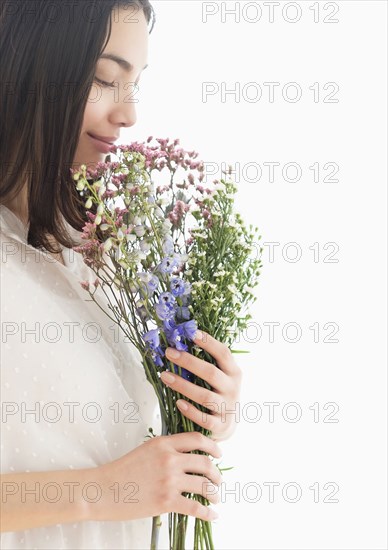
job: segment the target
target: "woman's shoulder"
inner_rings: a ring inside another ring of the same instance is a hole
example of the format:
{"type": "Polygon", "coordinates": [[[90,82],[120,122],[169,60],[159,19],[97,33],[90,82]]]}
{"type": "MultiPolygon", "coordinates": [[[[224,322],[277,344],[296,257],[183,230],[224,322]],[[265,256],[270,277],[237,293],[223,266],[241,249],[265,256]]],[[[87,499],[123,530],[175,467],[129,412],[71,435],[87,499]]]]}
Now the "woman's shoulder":
{"type": "MultiPolygon", "coordinates": [[[[42,275],[48,276],[51,274],[60,279],[60,272],[67,275],[67,277],[74,278],[74,282],[84,280],[94,280],[95,276],[85,264],[81,254],[72,249],[63,247],[62,255],[64,260],[64,265],[58,261],[44,250],[35,248],[28,243],[28,236],[29,226],[24,224],[11,210],[4,205],[0,205],[0,263],[5,272],[13,273],[17,270],[27,271],[27,275],[36,277],[36,269],[42,275]]],[[[82,243],[81,237],[82,233],[74,229],[63,219],[66,230],[77,246],[82,243]]]]}
{"type": "MultiPolygon", "coordinates": [[[[2,204],[0,204],[0,237],[4,243],[11,242],[15,241],[23,243],[27,243],[28,237],[29,226],[24,224],[9,208],[2,204]]],[[[0,251],[3,252],[3,249],[0,251]]]]}

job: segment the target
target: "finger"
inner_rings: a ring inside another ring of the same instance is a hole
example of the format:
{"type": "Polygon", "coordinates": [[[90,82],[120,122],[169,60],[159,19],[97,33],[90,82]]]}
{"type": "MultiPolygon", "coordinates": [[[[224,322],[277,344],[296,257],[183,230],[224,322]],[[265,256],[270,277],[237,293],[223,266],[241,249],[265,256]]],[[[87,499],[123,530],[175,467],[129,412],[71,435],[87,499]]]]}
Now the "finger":
{"type": "Polygon", "coordinates": [[[183,379],[180,375],[173,374],[169,371],[163,371],[161,374],[161,378],[164,383],[176,391],[197,403],[206,407],[205,403],[215,404],[218,410],[220,408],[222,400],[221,396],[205,388],[183,379]]]}
{"type": "Polygon", "coordinates": [[[240,370],[228,346],[212,337],[208,333],[201,331],[197,331],[194,340],[195,344],[207,351],[216,361],[219,368],[227,374],[232,375],[238,373],[240,370]]]}
{"type": "Polygon", "coordinates": [[[216,458],[220,458],[222,455],[221,449],[213,440],[198,432],[193,431],[165,436],[173,445],[176,451],[181,452],[188,452],[196,450],[201,450],[216,458]]]}
{"type": "Polygon", "coordinates": [[[212,463],[211,459],[206,456],[195,454],[189,454],[184,456],[185,463],[184,464],[184,471],[187,473],[202,474],[214,484],[220,486],[222,482],[222,476],[218,468],[212,463]]]}
{"type": "Polygon", "coordinates": [[[205,521],[212,521],[218,518],[218,514],[211,508],[207,506],[203,505],[199,502],[193,500],[186,497],[180,496],[178,499],[178,507],[176,512],[181,514],[196,517],[205,521]]]}
{"type": "MultiPolygon", "coordinates": [[[[166,349],[166,355],[177,365],[184,368],[204,380],[213,388],[218,391],[222,391],[228,382],[228,378],[225,373],[214,365],[206,361],[202,360],[187,352],[179,352],[179,356],[173,357],[170,352],[171,348],[166,349]]],[[[175,353],[178,350],[174,349],[175,353]]]]}
{"type": "Polygon", "coordinates": [[[220,499],[219,488],[207,479],[207,478],[200,476],[186,474],[184,477],[182,492],[185,492],[200,495],[207,499],[212,503],[215,504],[219,503],[220,499]]]}
{"type": "Polygon", "coordinates": [[[222,413],[218,404],[214,403],[205,403],[204,406],[209,409],[214,411],[214,413],[219,412],[220,415],[213,414],[209,414],[205,412],[201,411],[192,404],[182,399],[178,399],[176,403],[179,409],[183,415],[194,422],[198,425],[212,432],[216,431],[222,421],[222,413]]]}

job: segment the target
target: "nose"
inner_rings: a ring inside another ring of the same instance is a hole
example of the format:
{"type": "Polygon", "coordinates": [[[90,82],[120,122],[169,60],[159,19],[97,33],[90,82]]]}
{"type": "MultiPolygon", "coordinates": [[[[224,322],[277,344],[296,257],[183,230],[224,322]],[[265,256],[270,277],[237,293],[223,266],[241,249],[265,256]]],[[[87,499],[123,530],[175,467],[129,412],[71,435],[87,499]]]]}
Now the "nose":
{"type": "Polygon", "coordinates": [[[120,89],[120,92],[116,98],[110,113],[110,120],[112,124],[123,127],[128,128],[137,123],[137,117],[136,106],[138,102],[138,95],[139,87],[133,83],[129,83],[120,89]]]}

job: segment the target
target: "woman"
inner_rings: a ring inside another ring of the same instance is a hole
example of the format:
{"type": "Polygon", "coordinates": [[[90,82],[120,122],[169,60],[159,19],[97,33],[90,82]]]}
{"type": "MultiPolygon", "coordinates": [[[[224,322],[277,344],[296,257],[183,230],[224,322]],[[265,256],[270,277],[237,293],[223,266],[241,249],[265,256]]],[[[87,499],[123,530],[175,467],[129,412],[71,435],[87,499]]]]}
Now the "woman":
{"type": "MultiPolygon", "coordinates": [[[[182,497],[183,491],[206,495],[212,503],[218,502],[217,494],[207,495],[203,474],[215,485],[222,483],[219,472],[208,457],[186,453],[200,449],[215,457],[221,457],[217,442],[230,436],[234,430],[233,415],[202,414],[191,404],[182,413],[200,425],[212,430],[212,438],[190,433],[146,439],[150,425],[159,425],[154,415],[156,399],[144,375],[137,350],[120,339],[93,303],[87,302],[79,281],[95,277],[72,247],[79,242],[79,233],[85,221],[77,193],[71,180],[70,169],[104,160],[110,143],[119,138],[121,129],[136,124],[134,94],[147,61],[149,27],[155,21],[149,0],[99,0],[80,2],[14,0],[2,4],[0,19],[0,81],[2,86],[0,112],[1,219],[2,377],[2,548],[148,548],[152,516],[174,511],[212,521],[216,516],[213,510],[182,497]]],[[[228,348],[206,333],[195,341],[216,359],[219,369],[186,353],[173,361],[209,381],[214,391],[207,393],[178,376],[164,382],[196,403],[224,403],[223,411],[234,410],[239,393],[241,373],[228,348]]]]}

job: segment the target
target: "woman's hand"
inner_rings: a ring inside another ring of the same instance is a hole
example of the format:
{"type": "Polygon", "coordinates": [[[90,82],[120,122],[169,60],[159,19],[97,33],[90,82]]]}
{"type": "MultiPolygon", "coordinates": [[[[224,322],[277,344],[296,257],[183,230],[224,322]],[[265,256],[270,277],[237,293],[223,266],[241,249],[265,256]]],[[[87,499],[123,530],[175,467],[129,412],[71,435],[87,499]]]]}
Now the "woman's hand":
{"type": "Polygon", "coordinates": [[[86,521],[123,521],[149,517],[171,512],[193,516],[206,521],[213,521],[218,516],[214,510],[198,501],[187,498],[181,493],[194,493],[208,499],[213,505],[220,502],[219,487],[222,482],[221,473],[208,455],[195,454],[191,451],[202,451],[216,458],[220,458],[222,454],[216,442],[198,432],[188,432],[167,436],[153,437],[118,459],[96,467],[74,470],[62,470],[13,473],[0,475],[3,496],[0,531],[18,531],[62,523],[86,521]],[[45,498],[45,488],[55,485],[57,500],[45,498]],[[38,487],[38,499],[35,491],[22,498],[24,487],[38,487]]]}
{"type": "Polygon", "coordinates": [[[214,504],[220,503],[219,488],[223,479],[218,469],[207,455],[199,454],[192,454],[191,451],[200,450],[216,458],[221,458],[221,451],[216,442],[198,432],[187,432],[173,435],[154,437],[120,458],[90,471],[101,490],[101,498],[89,504],[86,516],[88,520],[116,521],[143,518],[171,512],[194,516],[207,521],[215,520],[217,516],[215,511],[199,502],[185,497],[181,493],[194,493],[204,497],[214,504]]]}
{"type": "Polygon", "coordinates": [[[212,431],[212,439],[219,441],[229,438],[234,431],[238,420],[238,411],[236,407],[240,394],[242,373],[228,347],[203,331],[197,331],[194,342],[210,354],[216,360],[218,367],[200,359],[186,352],[179,352],[171,347],[166,350],[166,355],[169,360],[204,380],[212,387],[213,391],[208,390],[190,382],[177,374],[165,371],[161,375],[163,382],[174,390],[208,409],[212,414],[202,412],[196,407],[182,399],[177,400],[177,404],[182,414],[200,426],[212,431]],[[180,355],[175,356],[172,352],[176,352],[180,355]]]}

